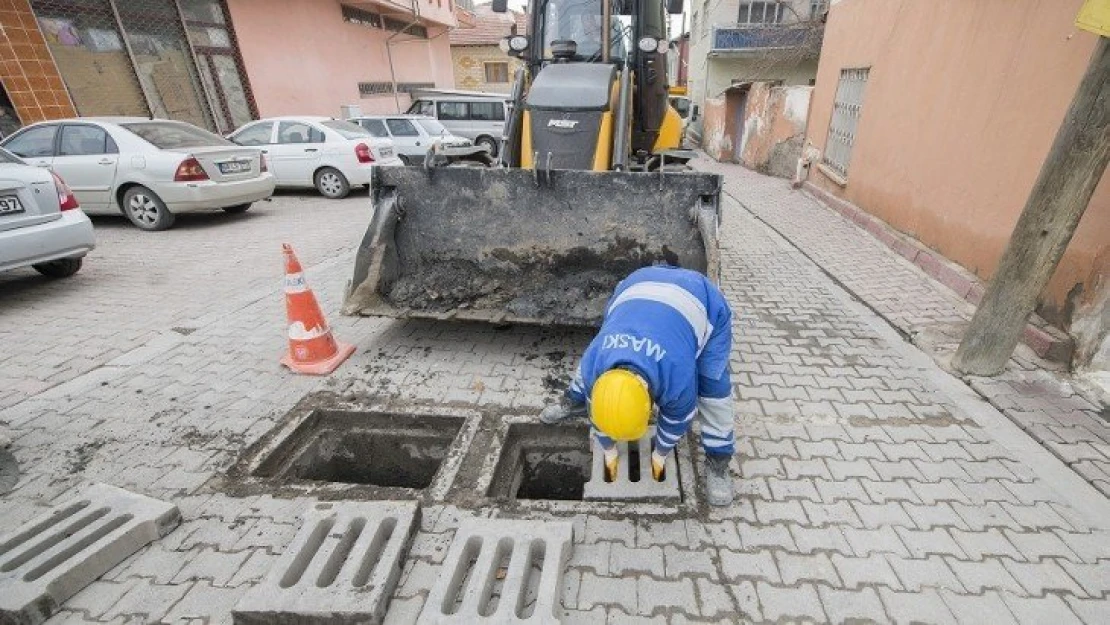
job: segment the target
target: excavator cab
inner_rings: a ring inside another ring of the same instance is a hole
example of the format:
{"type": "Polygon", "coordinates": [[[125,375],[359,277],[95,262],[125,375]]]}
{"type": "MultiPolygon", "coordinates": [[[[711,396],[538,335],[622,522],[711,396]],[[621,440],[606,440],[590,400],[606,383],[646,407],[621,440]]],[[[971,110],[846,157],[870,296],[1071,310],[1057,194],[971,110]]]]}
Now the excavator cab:
{"type": "MultiPolygon", "coordinates": [[[[429,156],[422,167],[377,168],[371,190],[373,217],[356,255],[355,271],[344,304],[344,313],[511,323],[593,326],[601,322],[609,296],[619,280],[638,267],[663,263],[694,269],[716,279],[719,268],[717,237],[720,176],[690,171],[685,164],[694,154],[680,148],[682,119],[669,105],[665,55],[668,49],[664,8],[681,12],[681,0],[665,6],[662,0],[531,0],[528,32],[505,39],[504,48],[525,63],[515,79],[499,162],[492,168],[440,166],[429,156]]],[[[505,0],[495,0],[493,10],[505,11],[505,0]]]]}

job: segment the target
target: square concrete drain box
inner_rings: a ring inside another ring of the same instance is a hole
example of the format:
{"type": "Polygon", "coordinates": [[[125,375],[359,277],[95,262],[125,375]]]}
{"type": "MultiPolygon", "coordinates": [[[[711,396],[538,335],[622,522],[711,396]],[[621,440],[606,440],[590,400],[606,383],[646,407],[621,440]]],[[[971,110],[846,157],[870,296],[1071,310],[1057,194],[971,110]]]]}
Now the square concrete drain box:
{"type": "Polygon", "coordinates": [[[417,502],[382,502],[362,503],[317,503],[306,513],[299,533],[261,583],[252,588],[233,609],[233,622],[243,625],[263,625],[277,623],[380,623],[386,612],[412,538],[419,524],[419,508],[417,502]]]}
{"type": "Polygon", "coordinates": [[[657,483],[651,476],[650,461],[652,430],[636,444],[619,443],[621,461],[616,479],[612,482],[605,481],[601,449],[591,435],[588,426],[551,426],[533,423],[510,423],[488,490],[488,495],[497,499],[634,502],[638,501],[679,502],[683,498],[676,454],[669,456],[663,480],[657,483]]]}
{"type": "Polygon", "coordinates": [[[57,611],[63,602],[147,544],[166,535],[180,523],[180,513],[175,505],[104,484],[94,484],[78,497],[0,537],[0,623],[15,623],[31,625],[44,621],[57,611]]]}
{"type": "Polygon", "coordinates": [[[591,465],[589,428],[585,426],[551,426],[533,423],[515,423],[510,425],[502,446],[488,494],[493,497],[506,499],[579,501],[583,499],[585,485],[590,475],[591,465]]]}
{"type": "Polygon", "coordinates": [[[562,578],[573,547],[573,526],[571,522],[483,519],[470,518],[462,522],[451,544],[439,575],[419,615],[418,622],[428,624],[461,624],[558,623],[561,604],[562,578]]]}
{"type": "Polygon", "coordinates": [[[303,480],[390,490],[405,494],[431,487],[452,449],[465,421],[465,417],[315,409],[285,436],[276,435],[272,443],[264,448],[250,472],[251,477],[290,481],[303,480]]]}

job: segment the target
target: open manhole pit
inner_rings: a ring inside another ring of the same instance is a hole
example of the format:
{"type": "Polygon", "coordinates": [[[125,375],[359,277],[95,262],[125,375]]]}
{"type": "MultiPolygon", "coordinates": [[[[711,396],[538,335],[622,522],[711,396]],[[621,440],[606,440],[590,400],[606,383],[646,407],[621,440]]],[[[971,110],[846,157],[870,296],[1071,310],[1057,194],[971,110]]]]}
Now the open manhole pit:
{"type": "Polygon", "coordinates": [[[588,427],[555,427],[539,424],[516,423],[509,427],[488,493],[491,497],[508,499],[581,501],[583,497],[585,484],[590,477],[591,453],[588,427]]]}
{"type": "Polygon", "coordinates": [[[273,447],[252,472],[255,477],[289,480],[303,480],[385,488],[424,489],[432,484],[441,466],[450,453],[464,422],[462,417],[411,415],[348,411],[314,410],[292,433],[273,447]]]}

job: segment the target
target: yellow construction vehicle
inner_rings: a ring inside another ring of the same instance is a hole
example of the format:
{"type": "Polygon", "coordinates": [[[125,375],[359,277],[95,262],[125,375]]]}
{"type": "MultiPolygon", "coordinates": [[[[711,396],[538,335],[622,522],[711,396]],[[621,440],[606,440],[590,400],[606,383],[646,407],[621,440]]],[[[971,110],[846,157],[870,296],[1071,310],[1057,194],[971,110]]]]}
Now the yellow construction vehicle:
{"type": "MultiPolygon", "coordinates": [[[[530,0],[528,33],[507,37],[502,47],[525,63],[515,79],[499,160],[495,167],[471,167],[437,146],[421,167],[379,168],[370,192],[375,214],[357,253],[355,270],[344,305],[344,313],[565,325],[595,325],[603,317],[606,301],[618,281],[636,268],[662,262],[698,270],[716,279],[718,270],[717,229],[721,183],[718,176],[690,171],[686,164],[695,154],[680,149],[682,118],[668,103],[666,13],[681,12],[683,0],[618,0],[530,0]]],[[[506,11],[505,0],[493,0],[494,11],[506,11]]]]}

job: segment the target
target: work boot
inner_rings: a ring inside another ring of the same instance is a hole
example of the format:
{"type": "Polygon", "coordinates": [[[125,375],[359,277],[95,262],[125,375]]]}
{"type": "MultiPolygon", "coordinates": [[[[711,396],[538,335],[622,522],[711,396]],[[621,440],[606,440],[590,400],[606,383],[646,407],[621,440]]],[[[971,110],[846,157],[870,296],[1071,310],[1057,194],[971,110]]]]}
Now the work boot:
{"type": "Polygon", "coordinates": [[[705,466],[706,470],[706,488],[708,503],[713,506],[727,506],[732,503],[734,494],[732,478],[729,469],[730,455],[722,454],[707,454],[705,466]]]}
{"type": "Polygon", "coordinates": [[[556,424],[574,418],[579,418],[587,416],[587,405],[573,402],[569,398],[563,397],[558,404],[549,405],[541,411],[540,420],[546,424],[556,424]]]}

